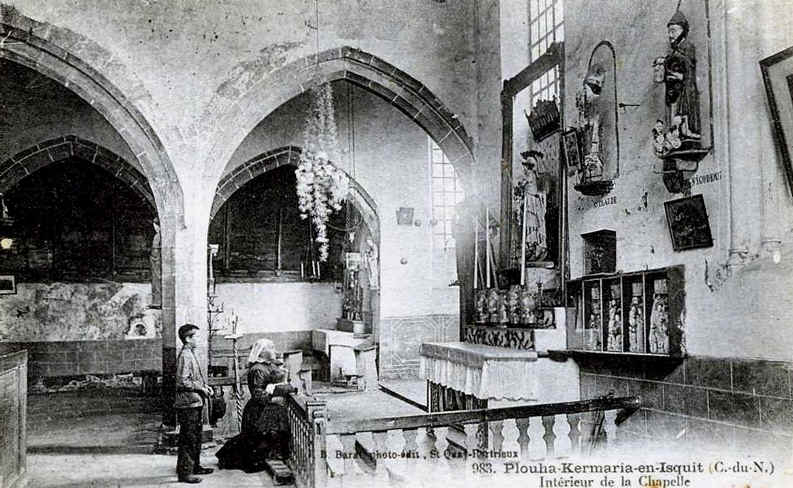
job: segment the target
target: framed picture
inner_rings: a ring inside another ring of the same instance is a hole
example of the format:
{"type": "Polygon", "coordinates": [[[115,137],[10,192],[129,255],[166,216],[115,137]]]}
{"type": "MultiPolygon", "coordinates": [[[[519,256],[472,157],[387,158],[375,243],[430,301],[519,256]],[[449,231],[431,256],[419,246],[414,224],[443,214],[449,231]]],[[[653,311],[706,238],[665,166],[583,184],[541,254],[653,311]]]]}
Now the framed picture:
{"type": "Polygon", "coordinates": [[[574,128],[566,131],[562,134],[562,141],[565,159],[568,167],[579,167],[581,163],[581,152],[579,143],[578,130],[574,128]]]}
{"type": "Polygon", "coordinates": [[[399,225],[413,225],[414,208],[410,207],[401,207],[396,211],[397,223],[399,225]]]}
{"type": "Polygon", "coordinates": [[[760,61],[760,65],[770,111],[774,141],[782,160],[782,164],[787,177],[789,190],[793,191],[793,164],[790,159],[793,152],[793,46],[782,51],[760,61]]]}
{"type": "Polygon", "coordinates": [[[0,295],[7,295],[16,294],[15,276],[11,275],[0,275],[0,295]]]}
{"type": "Polygon", "coordinates": [[[713,241],[705,204],[702,194],[665,202],[665,211],[674,251],[698,248],[709,247],[713,245],[713,241]]]}

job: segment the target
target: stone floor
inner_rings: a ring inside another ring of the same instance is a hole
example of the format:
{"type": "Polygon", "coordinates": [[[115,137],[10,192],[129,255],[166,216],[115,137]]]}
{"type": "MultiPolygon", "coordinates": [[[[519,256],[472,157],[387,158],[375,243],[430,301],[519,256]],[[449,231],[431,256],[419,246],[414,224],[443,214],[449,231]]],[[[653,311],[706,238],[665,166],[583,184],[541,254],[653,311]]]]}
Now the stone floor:
{"type": "MultiPolygon", "coordinates": [[[[56,488],[85,487],[143,487],[188,486],[177,482],[175,472],[176,456],[152,454],[159,435],[160,418],[158,409],[148,413],[91,414],[66,416],[57,414],[59,407],[56,397],[50,405],[44,405],[52,414],[37,415],[36,421],[28,424],[28,487],[56,488]]],[[[422,410],[380,390],[365,392],[355,392],[326,388],[315,395],[327,402],[327,419],[353,419],[422,414],[422,410]]],[[[248,474],[235,470],[217,470],[212,474],[203,477],[202,487],[265,487],[274,486],[268,473],[248,474]]],[[[205,444],[201,463],[208,467],[217,468],[217,462],[214,453],[219,446],[205,444]]],[[[216,438],[226,430],[217,429],[216,438]]],[[[222,420],[230,424],[231,418],[222,420]]]]}

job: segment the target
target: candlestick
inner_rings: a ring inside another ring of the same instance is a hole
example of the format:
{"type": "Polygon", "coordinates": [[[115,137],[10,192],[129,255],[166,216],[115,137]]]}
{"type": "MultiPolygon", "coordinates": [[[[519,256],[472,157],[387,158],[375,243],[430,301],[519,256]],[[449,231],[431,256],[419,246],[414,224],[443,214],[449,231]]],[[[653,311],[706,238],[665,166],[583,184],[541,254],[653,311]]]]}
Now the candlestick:
{"type": "Polygon", "coordinates": [[[300,275],[301,279],[304,279],[304,264],[301,260],[300,267],[300,275]]]}
{"type": "Polygon", "coordinates": [[[475,237],[474,254],[474,267],[473,288],[476,289],[478,288],[478,221],[477,216],[474,216],[474,233],[475,237]]]}
{"type": "Polygon", "coordinates": [[[486,220],[485,224],[486,242],[486,288],[490,288],[491,284],[490,269],[490,250],[489,227],[489,206],[486,209],[486,220]]]}
{"type": "Polygon", "coordinates": [[[528,200],[526,192],[527,187],[524,187],[523,204],[522,220],[521,257],[520,282],[520,286],[525,286],[525,279],[526,257],[526,244],[527,224],[526,226],[527,218],[527,200],[528,200]]]}
{"type": "Polygon", "coordinates": [[[317,261],[317,279],[320,279],[321,277],[321,273],[320,268],[321,270],[320,263],[321,265],[320,261],[317,261]]]}

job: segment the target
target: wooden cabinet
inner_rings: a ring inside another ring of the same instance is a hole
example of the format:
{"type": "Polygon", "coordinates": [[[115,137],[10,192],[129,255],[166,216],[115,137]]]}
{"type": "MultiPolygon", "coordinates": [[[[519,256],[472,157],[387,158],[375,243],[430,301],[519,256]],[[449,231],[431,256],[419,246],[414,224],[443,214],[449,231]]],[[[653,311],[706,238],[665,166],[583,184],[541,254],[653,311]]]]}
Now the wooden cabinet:
{"type": "Polygon", "coordinates": [[[684,266],[675,266],[666,268],[627,273],[589,275],[567,282],[568,305],[574,312],[568,320],[567,349],[577,351],[632,354],[648,354],[666,356],[681,356],[685,351],[684,327],[685,313],[685,299],[684,266]]]}

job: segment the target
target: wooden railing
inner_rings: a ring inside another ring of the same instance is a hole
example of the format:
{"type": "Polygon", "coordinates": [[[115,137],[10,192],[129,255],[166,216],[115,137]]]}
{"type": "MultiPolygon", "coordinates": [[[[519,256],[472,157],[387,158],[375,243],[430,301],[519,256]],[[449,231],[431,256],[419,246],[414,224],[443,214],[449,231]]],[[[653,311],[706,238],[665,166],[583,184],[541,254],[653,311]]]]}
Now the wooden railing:
{"type": "Polygon", "coordinates": [[[324,466],[324,462],[321,462],[324,456],[322,437],[325,429],[325,402],[298,395],[289,395],[286,400],[286,405],[291,435],[290,440],[290,456],[288,463],[292,469],[298,486],[309,487],[324,486],[325,475],[321,470],[324,466]]]}
{"type": "MultiPolygon", "coordinates": [[[[635,396],[517,407],[450,412],[402,417],[327,422],[315,412],[313,440],[315,446],[313,484],[304,476],[300,484],[308,487],[369,486],[387,482],[414,486],[417,482],[431,480],[440,487],[446,481],[459,481],[462,477],[474,479],[481,475],[504,473],[519,469],[520,463],[590,454],[604,449],[618,441],[616,425],[639,407],[640,401],[635,396]]],[[[311,455],[302,456],[294,461],[309,462],[311,455]]],[[[312,436],[301,433],[304,443],[312,436]]]]}
{"type": "Polygon", "coordinates": [[[11,353],[0,353],[0,488],[9,488],[23,485],[26,472],[26,421],[27,399],[27,351],[20,351],[11,353]]]}

